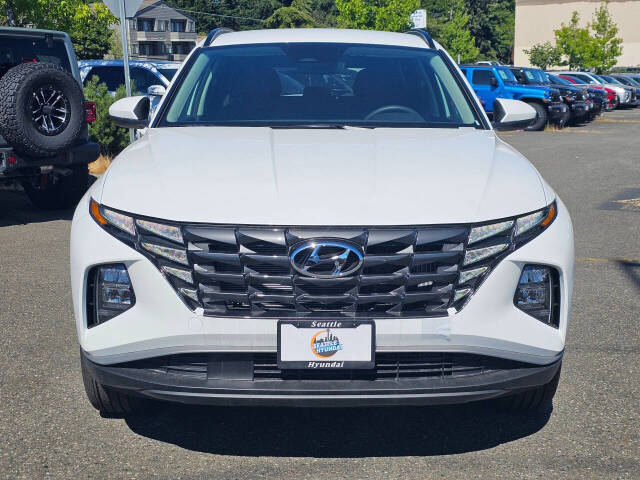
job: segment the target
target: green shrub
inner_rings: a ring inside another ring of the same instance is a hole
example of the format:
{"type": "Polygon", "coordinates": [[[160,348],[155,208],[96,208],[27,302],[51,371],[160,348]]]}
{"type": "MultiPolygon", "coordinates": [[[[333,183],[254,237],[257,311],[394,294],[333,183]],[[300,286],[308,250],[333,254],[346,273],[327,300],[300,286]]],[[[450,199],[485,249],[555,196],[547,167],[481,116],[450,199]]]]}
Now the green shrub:
{"type": "Polygon", "coordinates": [[[100,145],[101,153],[110,156],[115,156],[129,144],[129,134],[127,129],[121,128],[114,125],[109,116],[109,107],[117,100],[126,97],[125,85],[121,85],[116,92],[115,97],[111,96],[105,83],[99,83],[99,77],[93,76],[84,88],[85,99],[96,103],[97,120],[93,123],[89,125],[89,133],[92,139],[100,145]]]}

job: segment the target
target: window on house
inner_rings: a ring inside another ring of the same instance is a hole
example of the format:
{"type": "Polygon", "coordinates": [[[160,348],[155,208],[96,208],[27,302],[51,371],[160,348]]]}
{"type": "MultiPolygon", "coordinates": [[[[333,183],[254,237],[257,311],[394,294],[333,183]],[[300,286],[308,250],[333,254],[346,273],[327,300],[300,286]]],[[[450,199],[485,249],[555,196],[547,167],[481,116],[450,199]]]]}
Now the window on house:
{"type": "Polygon", "coordinates": [[[137,22],[137,30],[139,31],[143,31],[147,32],[150,31],[154,31],[154,20],[152,19],[147,19],[140,18],[137,22]]]}
{"type": "Polygon", "coordinates": [[[185,23],[187,23],[183,20],[171,20],[171,31],[174,32],[185,32],[185,23]]]}

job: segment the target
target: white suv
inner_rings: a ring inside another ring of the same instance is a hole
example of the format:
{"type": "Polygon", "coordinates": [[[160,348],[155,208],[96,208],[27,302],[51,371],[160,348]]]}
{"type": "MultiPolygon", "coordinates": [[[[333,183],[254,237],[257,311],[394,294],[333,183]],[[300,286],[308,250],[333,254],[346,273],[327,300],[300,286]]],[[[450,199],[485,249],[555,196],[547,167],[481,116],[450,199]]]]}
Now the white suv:
{"type": "MultiPolygon", "coordinates": [[[[125,98],[109,110],[116,123],[135,128],[149,127],[145,135],[126,149],[87,193],[74,214],[71,237],[71,269],[75,315],[86,391],[93,405],[107,414],[123,414],[140,407],[144,398],[217,405],[344,406],[457,403],[497,397],[513,408],[548,407],[558,384],[572,297],[573,231],[566,207],[534,168],[521,154],[499,139],[474,94],[447,53],[424,32],[390,33],[366,31],[304,29],[233,32],[215,30],[186,60],[150,121],[147,97],[125,98]]],[[[519,101],[497,100],[494,110],[494,127],[521,128],[534,118],[534,110],[519,101]]]]}

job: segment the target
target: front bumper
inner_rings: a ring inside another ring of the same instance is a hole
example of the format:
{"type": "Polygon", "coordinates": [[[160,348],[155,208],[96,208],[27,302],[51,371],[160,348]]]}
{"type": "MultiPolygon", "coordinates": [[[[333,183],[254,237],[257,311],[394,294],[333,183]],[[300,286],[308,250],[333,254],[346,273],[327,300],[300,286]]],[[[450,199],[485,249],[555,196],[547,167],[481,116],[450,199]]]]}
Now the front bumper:
{"type": "Polygon", "coordinates": [[[571,103],[570,108],[572,118],[578,118],[584,116],[590,112],[591,108],[591,104],[584,101],[576,101],[571,103]]]}
{"type": "Polygon", "coordinates": [[[563,102],[555,102],[547,104],[547,109],[550,121],[553,122],[560,119],[564,117],[569,110],[569,107],[563,102]]]}
{"type": "MultiPolygon", "coordinates": [[[[551,364],[539,365],[508,361],[493,362],[492,368],[463,370],[459,367],[446,369],[446,375],[423,366],[431,363],[409,365],[409,375],[403,375],[401,368],[389,371],[390,357],[403,359],[403,355],[387,354],[377,365],[377,372],[383,371],[382,376],[354,371],[334,373],[317,372],[293,373],[284,379],[262,354],[228,354],[188,355],[186,365],[162,359],[113,365],[102,365],[91,362],[84,351],[82,360],[92,376],[104,385],[125,393],[144,397],[190,404],[241,406],[340,407],[452,404],[499,397],[537,387],[549,382],[561,367],[561,353],[551,364]]],[[[440,368],[438,363],[432,361],[432,366],[440,368]]]]}

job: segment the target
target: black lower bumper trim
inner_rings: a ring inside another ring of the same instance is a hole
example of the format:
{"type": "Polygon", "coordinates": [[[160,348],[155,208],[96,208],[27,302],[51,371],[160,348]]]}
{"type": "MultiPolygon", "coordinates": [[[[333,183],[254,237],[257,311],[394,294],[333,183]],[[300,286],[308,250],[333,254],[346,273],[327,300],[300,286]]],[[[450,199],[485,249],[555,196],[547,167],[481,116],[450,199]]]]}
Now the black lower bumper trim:
{"type": "MultiPolygon", "coordinates": [[[[467,374],[429,375],[415,374],[415,368],[406,369],[405,376],[377,377],[369,379],[320,376],[316,379],[308,376],[288,375],[275,378],[258,377],[253,374],[249,375],[243,367],[248,362],[209,362],[202,375],[197,364],[184,365],[178,370],[151,368],[143,368],[143,364],[100,365],[90,361],[83,352],[83,361],[94,378],[105,386],[131,394],[180,403],[237,406],[346,407],[455,404],[497,397],[534,388],[549,382],[554,377],[562,360],[543,366],[510,361],[507,368],[492,368],[467,374]]],[[[251,354],[245,354],[245,361],[251,354]]]]}

